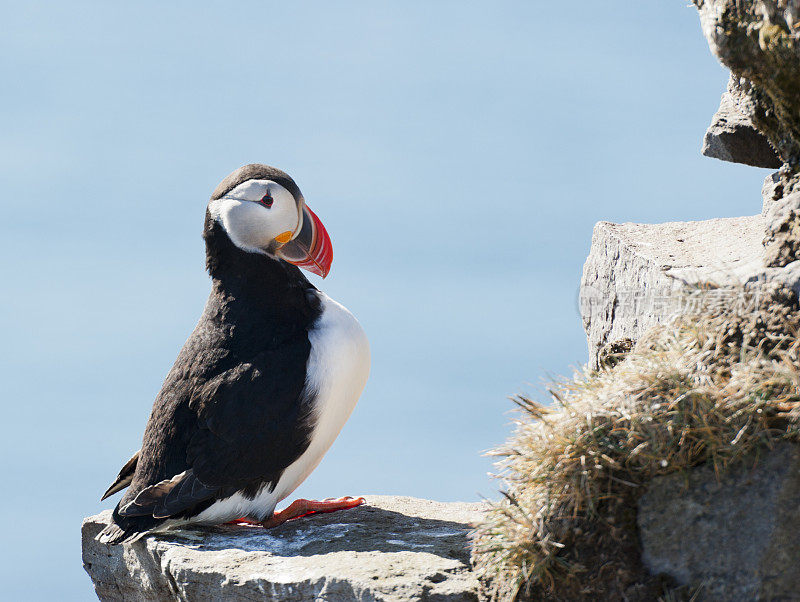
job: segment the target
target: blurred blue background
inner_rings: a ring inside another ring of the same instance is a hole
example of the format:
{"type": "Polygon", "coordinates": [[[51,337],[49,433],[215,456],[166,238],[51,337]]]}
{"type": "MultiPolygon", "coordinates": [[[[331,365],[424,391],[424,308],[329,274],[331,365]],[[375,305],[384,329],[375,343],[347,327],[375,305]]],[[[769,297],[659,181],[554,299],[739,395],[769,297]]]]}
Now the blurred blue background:
{"type": "Polygon", "coordinates": [[[701,158],[699,145],[728,77],[709,52],[693,8],[682,2],[573,3],[558,11],[550,1],[513,2],[239,3],[3,3],[0,43],[2,217],[2,395],[0,599],[91,600],[91,583],[80,567],[80,519],[116,503],[97,500],[124,461],[137,449],[153,398],[185,338],[200,315],[208,289],[200,234],[206,200],[222,176],[248,161],[275,164],[292,174],[333,237],[336,254],[332,274],[320,287],[354,311],[370,336],[374,360],[370,382],[355,413],[325,461],[296,494],[317,497],[379,493],[464,501],[496,496],[484,451],[502,442],[510,431],[510,393],[536,392],[546,374],[567,374],[586,359],[585,339],[576,307],[576,292],[593,225],[598,220],[660,222],[758,213],[764,171],[701,158]]]}

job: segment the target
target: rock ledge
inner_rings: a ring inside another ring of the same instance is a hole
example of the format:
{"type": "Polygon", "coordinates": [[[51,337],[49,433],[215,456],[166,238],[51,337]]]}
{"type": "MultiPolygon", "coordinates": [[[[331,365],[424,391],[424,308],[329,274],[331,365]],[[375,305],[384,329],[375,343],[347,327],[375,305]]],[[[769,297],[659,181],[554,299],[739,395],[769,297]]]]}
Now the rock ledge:
{"type": "Polygon", "coordinates": [[[660,224],[647,224],[598,222],[594,230],[590,253],[584,265],[580,291],[580,309],[588,339],[590,368],[599,367],[605,347],[623,341],[636,341],[654,324],[667,322],[673,315],[687,311],[686,302],[688,293],[725,287],[734,288],[764,277],[764,250],[761,242],[764,235],[764,222],[761,216],[735,218],[721,218],[695,222],[675,222],[660,224]]]}
{"type": "Polygon", "coordinates": [[[398,601],[402,600],[477,601],[477,581],[470,568],[468,534],[472,523],[478,519],[483,505],[468,503],[443,503],[407,497],[367,496],[367,504],[355,509],[303,518],[267,531],[258,527],[230,526],[169,531],[121,546],[106,546],[93,539],[110,519],[110,510],[84,520],[82,527],[83,562],[100,600],[253,600],[398,601]]]}

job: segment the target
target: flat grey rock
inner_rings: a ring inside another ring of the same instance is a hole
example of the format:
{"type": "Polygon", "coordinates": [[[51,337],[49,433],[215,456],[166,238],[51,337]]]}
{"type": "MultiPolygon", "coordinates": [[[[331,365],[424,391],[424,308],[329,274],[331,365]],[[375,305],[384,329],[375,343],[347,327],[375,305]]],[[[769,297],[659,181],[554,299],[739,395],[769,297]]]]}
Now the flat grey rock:
{"type": "Polygon", "coordinates": [[[668,573],[682,585],[702,586],[699,599],[712,601],[747,600],[797,600],[800,593],[800,474],[800,447],[784,442],[771,451],[764,451],[758,459],[752,457],[727,472],[718,480],[712,466],[696,467],[685,474],[679,473],[654,479],[639,502],[638,517],[643,560],[651,573],[668,573]]]}
{"type": "MultiPolygon", "coordinates": [[[[697,310],[696,304],[710,302],[726,293],[717,289],[737,286],[760,279],[766,280],[763,249],[764,223],[761,216],[724,218],[695,222],[676,222],[660,224],[648,224],[599,222],[594,229],[590,253],[584,265],[580,291],[580,309],[588,339],[590,367],[598,367],[603,349],[625,341],[637,341],[653,324],[665,322],[677,313],[697,310]]],[[[749,302],[734,295],[729,302],[749,302]]]]}
{"type": "Polygon", "coordinates": [[[477,600],[477,581],[470,569],[468,531],[480,515],[482,504],[436,502],[408,497],[366,496],[367,504],[354,509],[302,518],[270,530],[239,525],[169,531],[128,544],[113,546],[98,543],[94,538],[110,519],[110,510],[84,520],[82,527],[83,562],[100,600],[152,601],[161,600],[223,601],[248,600],[400,601],[415,600],[458,601],[477,600]]]}
{"type": "Polygon", "coordinates": [[[758,167],[777,169],[781,166],[782,162],[766,137],[757,130],[750,117],[744,114],[738,109],[730,92],[725,92],[722,96],[720,105],[710,125],[705,134],[701,151],[704,156],[715,158],[726,161],[758,167]]]}

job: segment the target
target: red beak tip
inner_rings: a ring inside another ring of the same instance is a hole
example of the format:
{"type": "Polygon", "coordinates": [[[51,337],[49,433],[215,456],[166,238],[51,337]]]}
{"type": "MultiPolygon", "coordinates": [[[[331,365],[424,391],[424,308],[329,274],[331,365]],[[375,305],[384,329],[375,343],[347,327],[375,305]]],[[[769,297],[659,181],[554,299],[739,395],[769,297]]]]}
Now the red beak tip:
{"type": "MultiPolygon", "coordinates": [[[[324,226],[319,218],[309,207],[305,206],[306,215],[313,223],[311,240],[303,240],[299,248],[303,252],[290,258],[284,257],[286,261],[317,275],[325,279],[329,273],[333,259],[333,250],[330,238],[324,226]]],[[[291,244],[297,246],[297,242],[287,244],[291,244]]]]}

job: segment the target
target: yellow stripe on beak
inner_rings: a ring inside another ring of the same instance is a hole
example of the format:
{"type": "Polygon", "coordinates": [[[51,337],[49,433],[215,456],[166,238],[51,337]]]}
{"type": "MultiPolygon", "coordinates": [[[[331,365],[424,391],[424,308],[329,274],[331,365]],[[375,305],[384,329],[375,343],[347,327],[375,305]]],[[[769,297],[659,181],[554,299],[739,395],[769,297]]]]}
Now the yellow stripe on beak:
{"type": "Polygon", "coordinates": [[[284,244],[291,240],[293,235],[293,231],[286,231],[276,236],[274,240],[279,243],[284,244]]]}

